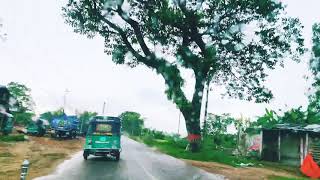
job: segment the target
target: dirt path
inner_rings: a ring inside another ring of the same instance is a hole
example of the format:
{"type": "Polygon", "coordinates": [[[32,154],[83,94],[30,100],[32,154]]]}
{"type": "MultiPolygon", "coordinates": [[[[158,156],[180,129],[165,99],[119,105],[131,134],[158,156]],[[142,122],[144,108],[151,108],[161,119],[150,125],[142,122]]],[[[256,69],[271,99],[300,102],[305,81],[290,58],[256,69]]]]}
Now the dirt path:
{"type": "Polygon", "coordinates": [[[20,179],[20,171],[21,165],[24,159],[28,159],[30,162],[30,166],[28,176],[29,179],[40,176],[48,174],[53,171],[58,164],[71,155],[76,152],[82,149],[83,142],[83,138],[71,140],[56,140],[46,137],[29,137],[29,141],[13,143],[0,143],[0,180],[4,179],[8,180],[12,179],[20,179]]]}
{"type": "Polygon", "coordinates": [[[213,162],[205,162],[189,160],[183,160],[188,163],[212,173],[221,174],[227,177],[228,179],[233,180],[260,180],[267,179],[271,176],[280,176],[284,177],[299,178],[285,171],[281,170],[273,170],[265,168],[250,167],[244,168],[238,168],[213,162]]]}

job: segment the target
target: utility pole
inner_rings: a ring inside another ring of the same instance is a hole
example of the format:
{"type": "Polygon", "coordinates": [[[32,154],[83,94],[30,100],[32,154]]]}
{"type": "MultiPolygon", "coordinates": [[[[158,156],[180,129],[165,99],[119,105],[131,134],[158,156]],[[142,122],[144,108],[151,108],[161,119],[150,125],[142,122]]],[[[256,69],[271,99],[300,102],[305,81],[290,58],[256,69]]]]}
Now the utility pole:
{"type": "Polygon", "coordinates": [[[202,135],[206,135],[207,118],[207,114],[208,114],[207,110],[208,106],[208,102],[210,87],[210,80],[207,80],[206,87],[207,85],[206,94],[206,101],[205,105],[204,120],[204,124],[203,129],[204,129],[203,133],[205,133],[202,135]]]}
{"type": "Polygon", "coordinates": [[[214,71],[215,71],[213,67],[210,67],[210,70],[209,70],[207,79],[206,84],[207,89],[206,90],[206,101],[205,106],[204,119],[204,123],[203,130],[204,128],[203,135],[204,137],[206,134],[207,119],[208,113],[208,106],[210,86],[211,81],[213,77],[214,71]]]}
{"type": "Polygon", "coordinates": [[[178,133],[179,135],[180,125],[181,115],[181,111],[179,112],[179,116],[178,129],[178,133]]]}
{"type": "Polygon", "coordinates": [[[106,104],[105,100],[103,103],[102,114],[102,116],[104,116],[106,104]]]}
{"type": "Polygon", "coordinates": [[[63,100],[63,111],[65,114],[66,104],[66,97],[67,93],[71,92],[67,89],[66,89],[64,93],[63,100]]]}

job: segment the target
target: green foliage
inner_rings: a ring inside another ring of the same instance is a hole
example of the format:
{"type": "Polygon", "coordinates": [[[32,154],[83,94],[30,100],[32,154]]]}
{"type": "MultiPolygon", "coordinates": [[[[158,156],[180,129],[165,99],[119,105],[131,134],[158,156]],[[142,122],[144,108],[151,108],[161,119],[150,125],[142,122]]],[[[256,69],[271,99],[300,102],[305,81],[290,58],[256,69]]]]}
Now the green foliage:
{"type": "Polygon", "coordinates": [[[271,176],[267,178],[270,180],[309,180],[309,178],[305,178],[301,177],[297,178],[286,177],[280,176],[271,176]]]}
{"type": "Polygon", "coordinates": [[[142,141],[146,144],[149,145],[153,145],[155,141],[154,137],[152,135],[148,134],[149,135],[145,135],[141,137],[142,141]]]}
{"type": "Polygon", "coordinates": [[[112,60],[118,64],[126,64],[132,67],[143,65],[153,70],[164,78],[167,88],[165,92],[168,98],[174,102],[181,111],[185,119],[188,133],[200,134],[200,117],[202,93],[204,88],[204,82],[212,79],[212,83],[225,86],[227,95],[245,100],[253,100],[257,102],[267,102],[274,96],[263,84],[267,75],[268,69],[274,69],[278,64],[283,65],[284,58],[297,60],[304,52],[302,35],[301,31],[302,27],[298,19],[286,16],[285,7],[281,2],[271,0],[223,1],[205,0],[195,3],[189,1],[179,0],[175,1],[161,0],[136,1],[110,0],[85,1],[81,0],[69,0],[63,10],[66,23],[73,27],[75,32],[86,35],[90,38],[100,34],[105,40],[106,53],[113,56],[112,60]],[[194,72],[195,82],[194,92],[192,100],[187,99],[185,93],[182,89],[184,81],[180,73],[182,69],[189,69],[194,72]],[[156,56],[155,49],[162,50],[163,56],[156,56]],[[252,29],[250,36],[242,29],[252,29]]]}
{"type": "Polygon", "coordinates": [[[0,141],[5,142],[14,142],[21,141],[25,141],[25,139],[24,135],[10,135],[8,136],[0,136],[0,141]]]}
{"type": "Polygon", "coordinates": [[[227,132],[227,127],[236,121],[235,120],[235,119],[229,116],[231,115],[227,114],[224,114],[220,116],[221,115],[216,115],[209,113],[206,122],[207,123],[203,125],[204,129],[202,130],[204,131],[206,135],[216,136],[217,137],[221,137],[222,134],[226,134],[227,132]]]}
{"type": "Polygon", "coordinates": [[[84,111],[86,112],[81,113],[79,117],[80,123],[80,132],[82,132],[86,133],[89,125],[89,120],[90,122],[91,118],[97,116],[98,113],[94,112],[84,111]]]}
{"type": "Polygon", "coordinates": [[[310,60],[310,68],[312,73],[314,77],[314,81],[313,86],[315,92],[311,95],[309,97],[310,103],[308,107],[309,112],[318,113],[320,112],[320,23],[317,23],[313,25],[313,35],[312,40],[313,44],[312,49],[312,56],[310,60]]]}
{"type": "Polygon", "coordinates": [[[141,137],[141,141],[150,146],[155,147],[161,151],[177,158],[194,160],[203,161],[210,161],[217,162],[230,165],[235,166],[240,163],[248,163],[252,161],[242,157],[237,157],[232,155],[230,151],[225,150],[227,149],[217,149],[211,138],[206,138],[202,144],[202,148],[200,152],[194,153],[186,150],[188,143],[187,139],[183,138],[177,138],[177,136],[167,135],[166,136],[165,140],[158,140],[149,135],[145,137],[141,137]]]}
{"type": "Polygon", "coordinates": [[[265,109],[266,113],[263,116],[259,117],[258,118],[256,123],[253,123],[253,126],[261,126],[267,128],[271,128],[275,125],[279,123],[280,123],[279,118],[275,111],[271,110],[265,109]]]}
{"type": "Polygon", "coordinates": [[[294,108],[290,110],[285,112],[284,114],[280,119],[281,122],[284,123],[301,124],[307,124],[308,122],[306,118],[307,118],[306,114],[303,110],[302,112],[302,107],[298,107],[300,108],[294,108]]]}
{"type": "Polygon", "coordinates": [[[140,136],[144,125],[144,121],[140,114],[139,113],[126,111],[127,112],[123,112],[119,117],[122,121],[122,125],[123,131],[125,131],[131,135],[136,136],[140,136]]]}
{"type": "Polygon", "coordinates": [[[29,124],[32,120],[32,118],[36,115],[32,112],[13,112],[13,115],[15,120],[15,124],[24,125],[25,125],[29,124]]]}
{"type": "Polygon", "coordinates": [[[31,121],[33,116],[35,115],[33,112],[33,108],[34,104],[33,100],[31,96],[31,89],[24,85],[16,82],[10,82],[7,86],[8,89],[10,93],[16,101],[17,102],[13,105],[15,110],[16,111],[12,112],[16,124],[25,125],[26,125],[31,121]]]}
{"type": "Polygon", "coordinates": [[[43,119],[48,120],[51,124],[51,121],[55,118],[63,115],[64,113],[63,109],[61,108],[55,111],[48,111],[41,114],[40,113],[40,118],[43,119]]]}
{"type": "Polygon", "coordinates": [[[266,113],[262,116],[258,118],[256,122],[252,123],[251,127],[255,127],[260,126],[266,128],[271,128],[275,126],[277,124],[281,124],[285,123],[301,125],[316,124],[320,123],[320,114],[315,112],[308,108],[307,110],[303,111],[301,106],[297,108],[293,108],[285,112],[282,116],[278,115],[275,111],[266,109],[266,113]]]}
{"type": "Polygon", "coordinates": [[[166,137],[166,136],[162,131],[158,131],[154,129],[144,128],[142,130],[142,134],[143,136],[147,136],[147,135],[151,136],[156,139],[164,140],[166,137]]]}
{"type": "Polygon", "coordinates": [[[34,103],[32,98],[31,95],[31,89],[24,85],[16,82],[10,82],[7,86],[8,89],[10,93],[14,98],[17,102],[16,103],[16,108],[18,112],[20,112],[33,111],[33,107],[34,103]]]}

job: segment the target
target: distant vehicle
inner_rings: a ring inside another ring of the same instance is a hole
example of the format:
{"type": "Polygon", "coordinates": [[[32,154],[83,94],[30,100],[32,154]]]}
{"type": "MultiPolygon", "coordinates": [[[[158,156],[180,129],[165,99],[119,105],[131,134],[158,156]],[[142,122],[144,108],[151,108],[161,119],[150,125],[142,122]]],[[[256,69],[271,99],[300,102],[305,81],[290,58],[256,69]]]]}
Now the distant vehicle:
{"type": "Polygon", "coordinates": [[[47,120],[42,119],[38,119],[35,121],[33,121],[28,124],[26,130],[27,128],[27,134],[39,136],[44,136],[46,134],[48,127],[49,124],[47,120]]]}
{"type": "Polygon", "coordinates": [[[68,116],[64,115],[57,118],[54,118],[51,123],[51,128],[52,130],[51,135],[54,137],[60,138],[65,137],[72,138],[76,138],[77,134],[79,130],[79,121],[77,117],[78,116],[68,116]]]}
{"type": "Polygon", "coordinates": [[[7,135],[12,132],[13,126],[13,117],[10,113],[10,106],[9,102],[11,97],[9,90],[4,86],[1,86],[0,84],[0,131],[3,135],[7,135]]]}
{"type": "Polygon", "coordinates": [[[101,156],[105,156],[109,155],[114,156],[117,161],[120,159],[121,145],[121,122],[120,118],[116,117],[95,116],[97,117],[92,118],[89,124],[89,127],[86,136],[86,140],[85,142],[83,156],[86,161],[88,157],[90,155],[101,156]]]}

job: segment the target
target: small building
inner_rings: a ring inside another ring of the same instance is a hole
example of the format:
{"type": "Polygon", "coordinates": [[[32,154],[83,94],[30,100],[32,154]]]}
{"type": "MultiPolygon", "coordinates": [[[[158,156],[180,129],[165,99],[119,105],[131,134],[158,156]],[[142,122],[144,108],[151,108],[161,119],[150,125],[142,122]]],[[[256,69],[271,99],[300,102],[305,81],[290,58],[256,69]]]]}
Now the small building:
{"type": "Polygon", "coordinates": [[[320,165],[320,124],[315,124],[303,126],[304,125],[282,124],[277,124],[272,128],[268,129],[264,127],[261,132],[262,142],[260,151],[262,160],[278,162],[288,165],[297,166],[301,165],[308,152],[311,152],[315,161],[320,165]]]}

